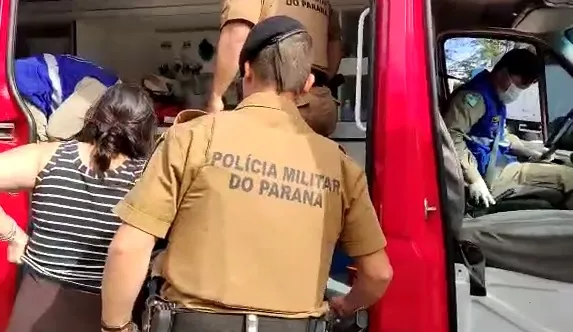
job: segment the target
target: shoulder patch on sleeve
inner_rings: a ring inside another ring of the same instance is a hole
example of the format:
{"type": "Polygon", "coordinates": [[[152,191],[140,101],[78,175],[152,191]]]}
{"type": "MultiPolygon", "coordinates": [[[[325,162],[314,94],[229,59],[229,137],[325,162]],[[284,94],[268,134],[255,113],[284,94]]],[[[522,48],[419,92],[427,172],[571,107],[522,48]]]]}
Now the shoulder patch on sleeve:
{"type": "Polygon", "coordinates": [[[476,93],[470,92],[471,93],[466,93],[463,97],[463,102],[470,107],[475,107],[479,102],[481,97],[480,95],[476,93]]]}

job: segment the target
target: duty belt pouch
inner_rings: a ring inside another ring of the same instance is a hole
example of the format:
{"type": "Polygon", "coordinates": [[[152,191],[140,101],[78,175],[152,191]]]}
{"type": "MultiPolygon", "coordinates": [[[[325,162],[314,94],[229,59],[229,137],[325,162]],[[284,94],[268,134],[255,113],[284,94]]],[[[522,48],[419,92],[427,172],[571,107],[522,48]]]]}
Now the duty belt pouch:
{"type": "Polygon", "coordinates": [[[174,316],[175,313],[173,304],[166,301],[157,296],[152,295],[147,300],[146,309],[143,315],[143,332],[170,332],[172,328],[174,316]]]}
{"type": "Polygon", "coordinates": [[[309,319],[307,328],[307,332],[327,332],[328,330],[328,323],[326,318],[322,316],[322,318],[313,319],[309,319]]]}
{"type": "Polygon", "coordinates": [[[150,332],[170,332],[173,324],[173,316],[174,312],[170,309],[156,308],[152,313],[150,325],[150,332]]]}
{"type": "Polygon", "coordinates": [[[329,318],[327,315],[327,332],[363,332],[367,330],[368,324],[368,311],[365,309],[358,309],[352,316],[341,318],[336,317],[331,314],[329,318]]]}

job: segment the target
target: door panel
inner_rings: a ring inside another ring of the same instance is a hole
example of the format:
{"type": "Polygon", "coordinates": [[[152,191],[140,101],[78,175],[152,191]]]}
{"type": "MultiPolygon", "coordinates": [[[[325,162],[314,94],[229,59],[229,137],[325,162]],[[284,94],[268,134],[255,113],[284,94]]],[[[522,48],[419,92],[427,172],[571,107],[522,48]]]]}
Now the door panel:
{"type": "MultiPolygon", "coordinates": [[[[8,78],[12,68],[12,60],[13,48],[12,37],[16,29],[12,25],[14,14],[16,13],[17,1],[7,0],[0,0],[0,130],[0,152],[2,152],[29,142],[30,137],[34,137],[30,124],[31,115],[21,111],[13,94],[15,84],[8,78]]],[[[5,331],[7,322],[9,318],[16,290],[18,266],[8,263],[6,259],[6,243],[0,243],[0,331],[5,331]]],[[[17,193],[0,193],[0,205],[9,215],[13,217],[21,228],[27,229],[29,209],[29,195],[25,192],[17,193]]]]}
{"type": "Polygon", "coordinates": [[[372,189],[373,201],[388,241],[387,250],[394,272],[394,277],[384,297],[370,312],[371,316],[369,331],[445,332],[449,330],[448,283],[444,234],[439,203],[435,142],[433,130],[433,103],[430,97],[430,80],[435,77],[428,75],[432,58],[428,49],[427,18],[429,4],[424,1],[376,1],[376,54],[373,60],[374,82],[374,114],[369,122],[372,144],[368,151],[373,152],[372,189]]]}

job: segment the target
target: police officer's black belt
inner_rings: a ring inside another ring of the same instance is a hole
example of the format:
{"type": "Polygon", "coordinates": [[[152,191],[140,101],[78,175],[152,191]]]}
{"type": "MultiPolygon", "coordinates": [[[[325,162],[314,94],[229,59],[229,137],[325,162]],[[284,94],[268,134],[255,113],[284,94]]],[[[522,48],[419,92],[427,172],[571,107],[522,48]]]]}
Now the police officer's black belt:
{"type": "MultiPolygon", "coordinates": [[[[246,330],[248,315],[242,314],[229,314],[207,313],[192,311],[180,311],[178,309],[173,318],[172,332],[183,331],[242,331],[247,332],[246,330]]],[[[257,316],[257,332],[324,332],[326,324],[324,318],[307,318],[297,319],[261,316],[257,316]]]]}

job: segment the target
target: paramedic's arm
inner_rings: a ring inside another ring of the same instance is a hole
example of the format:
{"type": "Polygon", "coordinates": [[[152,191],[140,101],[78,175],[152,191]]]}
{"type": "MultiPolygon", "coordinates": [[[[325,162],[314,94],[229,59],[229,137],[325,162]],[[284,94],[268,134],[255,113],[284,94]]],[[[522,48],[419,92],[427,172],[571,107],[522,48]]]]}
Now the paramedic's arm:
{"type": "Polygon", "coordinates": [[[537,158],[541,156],[542,152],[526,147],[519,137],[509,132],[506,127],[504,130],[504,135],[510,144],[510,149],[511,153],[517,156],[529,158],[537,158]]]}
{"type": "Polygon", "coordinates": [[[102,323],[111,327],[122,326],[131,320],[131,315],[134,303],[142,286],[149,267],[151,253],[157,238],[165,237],[177,211],[177,199],[184,174],[185,161],[191,140],[191,131],[187,128],[183,131],[177,126],[170,129],[165,136],[164,140],[156,150],[141,178],[135,186],[113,210],[123,222],[113,239],[109,249],[102,284],[102,323]]]}
{"type": "Polygon", "coordinates": [[[355,260],[356,274],[356,279],[350,292],[343,298],[341,308],[335,308],[342,315],[347,315],[362,307],[368,307],[374,304],[383,296],[392,277],[393,271],[385,251],[386,241],[368,192],[366,177],[364,171],[355,163],[347,158],[343,165],[344,170],[342,183],[345,206],[344,211],[342,231],[339,240],[345,252],[355,260]]]}
{"type": "Polygon", "coordinates": [[[208,108],[208,112],[215,112],[223,110],[223,106],[222,98],[229,86],[233,81],[238,71],[239,55],[248,34],[253,25],[257,23],[261,14],[262,6],[262,1],[238,0],[224,0],[221,17],[221,30],[217,48],[214,77],[208,108]]]}
{"type": "Polygon", "coordinates": [[[461,91],[454,96],[444,117],[444,121],[447,127],[455,146],[456,151],[458,155],[464,176],[465,181],[470,184],[474,183],[480,179],[481,177],[477,168],[477,163],[473,155],[468,149],[464,138],[469,132],[471,128],[485,113],[485,104],[481,95],[471,92],[461,91]]]}
{"type": "Polygon", "coordinates": [[[328,59],[328,78],[331,79],[337,74],[343,54],[341,36],[341,28],[340,28],[338,12],[334,11],[331,7],[329,19],[328,36],[327,52],[328,51],[327,57],[328,59]]]}

